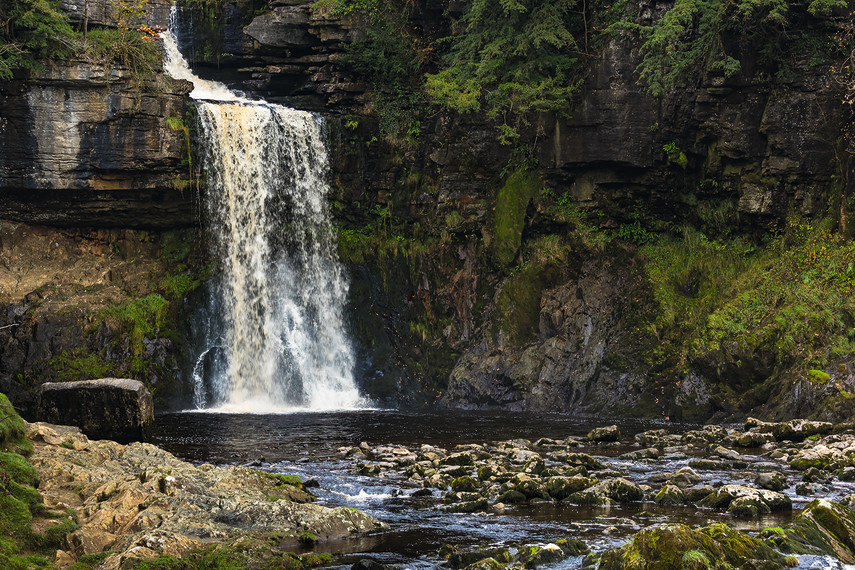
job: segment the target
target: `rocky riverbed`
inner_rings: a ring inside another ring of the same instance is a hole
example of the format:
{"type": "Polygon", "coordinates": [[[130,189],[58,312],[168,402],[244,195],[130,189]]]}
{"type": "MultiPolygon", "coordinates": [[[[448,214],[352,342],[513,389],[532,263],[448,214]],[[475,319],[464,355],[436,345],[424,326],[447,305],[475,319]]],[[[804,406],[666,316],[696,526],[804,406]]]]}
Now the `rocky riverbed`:
{"type": "Polygon", "coordinates": [[[648,430],[625,439],[616,425],[594,429],[584,437],[518,439],[479,444],[466,444],[447,449],[435,446],[371,445],[365,442],[338,450],[353,472],[394,484],[418,506],[427,504],[449,513],[481,513],[485,516],[562,508],[599,508],[601,515],[613,508],[636,507],[632,515],[600,530],[604,533],[628,534],[629,543],[591,551],[583,525],[568,525],[566,537],[551,543],[484,544],[479,546],[446,544],[436,554],[443,564],[456,569],[530,568],[539,566],[599,568],[716,568],[728,565],[743,568],[826,567],[855,562],[855,516],[850,508],[855,502],[855,432],[852,426],[802,420],[774,424],[751,419],[740,429],[710,426],[674,434],[665,429],[648,430]],[[750,522],[770,513],[778,524],[764,528],[750,522]]]}
{"type": "Polygon", "coordinates": [[[323,443],[269,462],[262,457],[252,462],[255,467],[187,463],[150,444],[90,441],[75,429],[31,423],[27,430],[36,447],[31,459],[41,479],[39,490],[49,508],[74,511],[80,525],[56,554],[56,565],[64,569],[85,556],[100,556],[99,568],[133,568],[150,559],[173,561],[163,568],[184,568],[182,559],[204,565],[211,555],[233,556],[238,551],[246,567],[424,568],[441,566],[454,569],[549,568],[844,568],[855,561],[855,426],[800,420],[777,424],[751,420],[741,427],[707,426],[696,430],[672,426],[625,435],[614,425],[563,437],[442,444],[372,444],[365,441],[327,450],[323,443]],[[421,541],[416,555],[388,556],[403,525],[417,527],[407,532],[429,534],[436,521],[450,529],[439,542],[421,541]],[[548,533],[536,533],[532,520],[551,520],[548,533]],[[377,504],[360,499],[380,496],[371,489],[383,489],[377,504]],[[320,488],[310,479],[317,472],[320,488]]]}

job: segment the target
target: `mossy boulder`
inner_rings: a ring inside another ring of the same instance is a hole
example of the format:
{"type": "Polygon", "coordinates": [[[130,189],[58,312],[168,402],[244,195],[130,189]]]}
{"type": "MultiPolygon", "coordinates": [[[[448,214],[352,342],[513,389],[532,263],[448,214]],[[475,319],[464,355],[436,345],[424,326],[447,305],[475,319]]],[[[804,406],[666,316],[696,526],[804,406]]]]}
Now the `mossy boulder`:
{"type": "Polygon", "coordinates": [[[470,567],[487,559],[504,564],[510,562],[510,554],[506,548],[480,548],[475,550],[469,550],[460,552],[456,551],[450,554],[446,563],[452,570],[458,570],[462,568],[470,567]]]}
{"type": "Polygon", "coordinates": [[[682,490],[678,487],[674,485],[666,484],[660,490],[654,497],[654,502],[660,505],[682,505],[685,501],[686,497],[682,490]]]}
{"type": "Polygon", "coordinates": [[[759,473],[755,480],[755,484],[762,488],[777,492],[779,492],[786,488],[788,483],[787,478],[783,473],[776,472],[759,473]]]}
{"type": "Polygon", "coordinates": [[[590,549],[587,544],[580,540],[574,539],[560,539],[555,542],[564,552],[568,556],[577,556],[589,553],[590,549]]]}
{"type": "Polygon", "coordinates": [[[759,540],[722,524],[716,524],[695,530],[685,525],[675,524],[642,530],[634,536],[633,540],[624,546],[607,550],[601,556],[599,570],[682,570],[688,568],[708,570],[736,567],[744,568],[749,561],[753,567],[759,566],[768,569],[786,568],[786,558],[759,540]]]}
{"type": "Polygon", "coordinates": [[[592,442],[618,442],[621,438],[621,434],[617,425],[612,425],[596,428],[595,428],[586,435],[587,439],[592,442]]]}
{"type": "Polygon", "coordinates": [[[557,562],[567,558],[568,555],[556,544],[548,544],[544,546],[528,546],[520,548],[514,566],[528,569],[557,562]]]}
{"type": "Polygon", "coordinates": [[[486,558],[466,567],[464,570],[502,570],[507,566],[492,558],[486,558]]]}
{"type": "Polygon", "coordinates": [[[802,419],[794,419],[783,423],[772,424],[769,429],[777,441],[782,441],[786,440],[795,441],[801,441],[814,435],[824,435],[832,432],[833,424],[829,422],[814,421],[802,419]]]}
{"type": "Polygon", "coordinates": [[[784,539],[778,538],[772,543],[783,552],[798,554],[811,552],[826,554],[849,564],[855,563],[855,512],[845,506],[823,499],[816,499],[807,505],[794,521],[790,528],[786,529],[784,539]]]}
{"type": "Polygon", "coordinates": [[[623,503],[643,500],[644,493],[640,486],[624,478],[619,477],[598,483],[585,490],[572,494],[567,497],[567,501],[577,504],[584,505],[608,505],[616,503],[623,503]]]}
{"type": "Polygon", "coordinates": [[[453,480],[451,484],[451,489],[456,492],[475,492],[480,485],[479,481],[469,476],[462,476],[453,480]]]}
{"type": "Polygon", "coordinates": [[[757,514],[764,514],[772,511],[792,509],[792,500],[784,494],[764,489],[756,489],[739,485],[724,485],[700,501],[698,506],[720,509],[725,509],[738,516],[753,516],[757,514]]]}
{"type": "Polygon", "coordinates": [[[522,493],[518,491],[512,489],[502,493],[499,497],[499,502],[503,503],[512,504],[525,502],[527,500],[526,496],[522,493]]]}
{"type": "Polygon", "coordinates": [[[560,501],[566,498],[572,494],[583,490],[592,486],[595,483],[591,479],[578,475],[570,477],[561,476],[551,477],[546,480],[545,491],[552,499],[560,501]]]}

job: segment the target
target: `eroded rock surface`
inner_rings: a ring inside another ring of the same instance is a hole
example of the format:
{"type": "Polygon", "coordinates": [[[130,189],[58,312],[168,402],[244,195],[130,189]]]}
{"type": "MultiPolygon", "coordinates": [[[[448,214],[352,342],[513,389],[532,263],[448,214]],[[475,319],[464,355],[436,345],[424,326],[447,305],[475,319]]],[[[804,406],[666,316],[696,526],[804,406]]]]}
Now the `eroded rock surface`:
{"type": "Polygon", "coordinates": [[[73,561],[84,555],[113,551],[100,568],[116,569],[128,559],[147,559],[163,554],[181,556],[214,543],[232,541],[247,536],[277,535],[279,548],[296,547],[300,533],[310,532],[320,540],[334,539],[383,530],[387,525],[358,511],[341,507],[332,509],[308,503],[312,496],[275,475],[244,467],[193,466],[150,444],[136,443],[124,446],[112,441],[91,441],[77,429],[35,422],[27,427],[36,449],[31,459],[42,482],[39,490],[48,506],[56,508],[73,508],[78,514],[81,527],[69,536],[67,552],[58,554],[58,559],[73,561]]]}

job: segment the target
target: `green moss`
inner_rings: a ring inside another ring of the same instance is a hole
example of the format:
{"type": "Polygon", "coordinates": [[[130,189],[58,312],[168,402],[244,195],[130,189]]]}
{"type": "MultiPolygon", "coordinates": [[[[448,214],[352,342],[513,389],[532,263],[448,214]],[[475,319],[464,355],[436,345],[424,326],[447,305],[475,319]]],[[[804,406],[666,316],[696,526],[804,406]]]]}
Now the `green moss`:
{"type": "Polygon", "coordinates": [[[495,259],[499,265],[506,267],[513,263],[522,242],[522,234],[525,224],[527,206],[532,199],[537,196],[541,185],[540,178],[535,172],[522,169],[518,169],[510,175],[498,193],[495,210],[494,223],[494,245],[495,259]]]}
{"type": "Polygon", "coordinates": [[[534,337],[539,320],[541,298],[543,287],[543,277],[539,269],[533,265],[527,265],[520,271],[507,278],[498,293],[493,318],[497,334],[502,333],[510,342],[520,345],[534,337]]]}
{"type": "Polygon", "coordinates": [[[17,413],[12,405],[4,394],[0,393],[0,450],[12,452],[27,456],[33,451],[32,443],[27,440],[23,421],[17,413]]]}
{"type": "Polygon", "coordinates": [[[303,487],[303,481],[299,476],[293,475],[286,475],[258,470],[254,470],[261,474],[266,478],[274,481],[277,486],[282,485],[290,485],[302,489],[303,487]]]}
{"type": "Polygon", "coordinates": [[[682,568],[689,570],[707,570],[712,567],[710,561],[706,554],[698,550],[689,550],[683,556],[681,562],[682,568]]]}
{"type": "Polygon", "coordinates": [[[91,570],[97,567],[99,563],[106,559],[108,557],[114,553],[111,551],[95,554],[83,554],[68,570],[91,570]]]}
{"type": "Polygon", "coordinates": [[[83,347],[80,347],[70,351],[66,350],[55,356],[48,361],[48,365],[54,372],[58,381],[65,382],[94,379],[109,377],[115,374],[115,365],[98,354],[94,353],[83,347]]]}
{"type": "Polygon", "coordinates": [[[0,470],[4,471],[12,480],[22,485],[37,487],[39,483],[39,479],[35,469],[22,455],[3,451],[0,455],[0,470]]]}
{"type": "Polygon", "coordinates": [[[143,356],[145,352],[145,338],[153,339],[157,337],[161,329],[168,321],[169,302],[159,294],[153,293],[116,307],[102,311],[101,317],[114,318],[123,324],[129,336],[134,357],[131,368],[135,372],[142,372],[144,367],[143,356]]]}
{"type": "Polygon", "coordinates": [[[826,384],[830,379],[830,375],[824,371],[812,369],[808,371],[808,377],[811,382],[815,384],[822,385],[826,384]]]}
{"type": "Polygon", "coordinates": [[[29,537],[31,530],[32,515],[29,506],[14,495],[15,491],[14,488],[10,494],[0,495],[0,534],[14,538],[25,539],[29,537]]]}
{"type": "Polygon", "coordinates": [[[637,569],[654,570],[680,570],[684,568],[707,569],[721,569],[733,566],[742,567],[748,559],[770,562],[781,567],[785,559],[767,545],[748,535],[722,524],[716,524],[696,530],[677,524],[642,530],[625,546],[604,551],[599,570],[637,569]]]}

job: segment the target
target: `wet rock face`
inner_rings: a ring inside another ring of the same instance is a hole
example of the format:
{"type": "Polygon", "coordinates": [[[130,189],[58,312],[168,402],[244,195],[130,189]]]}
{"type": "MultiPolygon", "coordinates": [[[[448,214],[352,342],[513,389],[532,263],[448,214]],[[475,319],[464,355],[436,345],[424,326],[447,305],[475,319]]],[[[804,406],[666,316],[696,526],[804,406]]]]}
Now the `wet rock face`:
{"type": "Polygon", "coordinates": [[[187,150],[182,131],[168,129],[167,118],[184,118],[189,83],[157,76],[154,81],[138,82],[129,71],[113,67],[57,62],[48,65],[37,77],[0,83],[0,218],[64,226],[129,227],[157,228],[187,226],[193,223],[191,190],[182,191],[188,184],[187,150]]]}
{"type": "Polygon", "coordinates": [[[154,408],[151,394],[140,380],[106,378],[97,380],[57,383],[46,383],[40,386],[36,416],[41,421],[55,424],[79,426],[86,435],[94,439],[109,439],[121,442],[138,441],[144,439],[146,431],[154,424],[154,408]]]}

